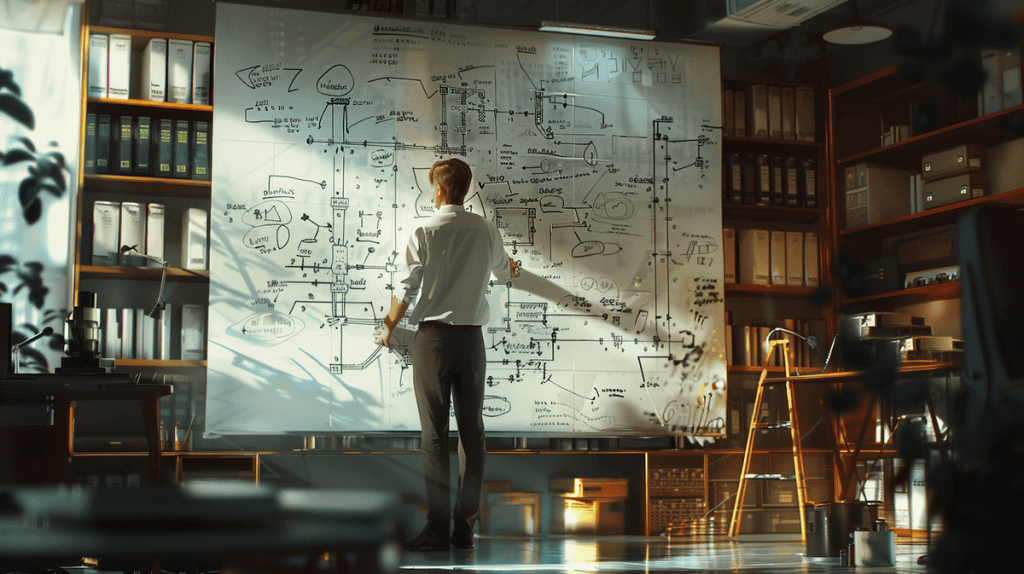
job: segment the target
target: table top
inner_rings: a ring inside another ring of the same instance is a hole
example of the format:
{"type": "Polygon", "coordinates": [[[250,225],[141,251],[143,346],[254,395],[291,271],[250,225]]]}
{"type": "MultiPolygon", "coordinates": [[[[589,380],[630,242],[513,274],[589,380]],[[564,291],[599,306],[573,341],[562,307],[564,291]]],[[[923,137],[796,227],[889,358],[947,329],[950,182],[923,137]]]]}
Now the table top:
{"type": "Polygon", "coordinates": [[[72,375],[43,374],[33,375],[10,375],[0,379],[0,395],[58,395],[72,399],[104,398],[113,400],[122,399],[135,399],[156,396],[165,396],[171,394],[173,389],[172,385],[152,383],[134,383],[128,374],[72,375]]]}

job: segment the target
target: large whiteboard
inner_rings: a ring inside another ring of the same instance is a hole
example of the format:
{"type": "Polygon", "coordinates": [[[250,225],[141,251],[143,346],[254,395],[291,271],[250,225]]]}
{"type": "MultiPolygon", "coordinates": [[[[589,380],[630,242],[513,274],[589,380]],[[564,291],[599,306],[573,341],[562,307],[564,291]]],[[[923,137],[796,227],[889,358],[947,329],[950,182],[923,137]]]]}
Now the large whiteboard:
{"type": "Polygon", "coordinates": [[[399,332],[393,352],[373,344],[372,330],[387,312],[410,230],[434,212],[427,171],[438,158],[459,157],[471,164],[476,179],[466,207],[497,223],[509,252],[527,270],[520,279],[496,281],[489,290],[488,373],[485,406],[487,431],[552,435],[724,434],[726,388],[721,213],[720,53],[716,47],[629,41],[258,7],[220,3],[217,10],[213,144],[207,434],[364,432],[419,429],[408,353],[411,331],[399,332]]]}

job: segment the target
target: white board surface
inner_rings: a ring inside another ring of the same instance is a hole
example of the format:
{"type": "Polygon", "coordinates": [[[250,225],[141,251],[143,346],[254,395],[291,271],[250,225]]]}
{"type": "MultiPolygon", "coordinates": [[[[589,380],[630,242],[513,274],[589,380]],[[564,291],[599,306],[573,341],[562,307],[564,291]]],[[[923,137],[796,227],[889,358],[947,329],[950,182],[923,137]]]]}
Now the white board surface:
{"type": "Polygon", "coordinates": [[[631,41],[223,4],[217,10],[212,151],[211,268],[206,435],[393,431],[419,429],[407,350],[411,332],[403,329],[392,352],[373,343],[373,329],[387,313],[410,231],[434,212],[427,170],[439,158],[460,157],[473,167],[475,181],[466,207],[497,223],[510,253],[525,269],[523,278],[496,280],[489,290],[491,320],[484,330],[489,356],[484,419],[489,432],[564,435],[658,434],[721,435],[724,431],[726,376],[724,337],[721,193],[721,98],[719,52],[716,47],[631,41]]]}

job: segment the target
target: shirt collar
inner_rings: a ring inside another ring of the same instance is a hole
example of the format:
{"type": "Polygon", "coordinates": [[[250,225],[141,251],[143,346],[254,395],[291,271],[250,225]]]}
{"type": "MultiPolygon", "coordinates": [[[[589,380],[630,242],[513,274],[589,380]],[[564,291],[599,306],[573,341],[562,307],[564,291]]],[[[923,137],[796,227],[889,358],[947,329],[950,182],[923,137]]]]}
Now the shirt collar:
{"type": "Polygon", "coordinates": [[[452,213],[465,212],[465,208],[463,205],[459,205],[443,204],[438,209],[438,213],[452,213]]]}

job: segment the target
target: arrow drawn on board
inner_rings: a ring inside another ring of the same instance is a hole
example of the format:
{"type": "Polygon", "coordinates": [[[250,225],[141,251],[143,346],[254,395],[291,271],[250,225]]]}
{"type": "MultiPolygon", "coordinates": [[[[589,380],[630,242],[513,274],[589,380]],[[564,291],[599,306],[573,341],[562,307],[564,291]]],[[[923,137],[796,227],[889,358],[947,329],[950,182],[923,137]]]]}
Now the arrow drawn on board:
{"type": "Polygon", "coordinates": [[[550,377],[546,379],[540,384],[549,383],[553,385],[566,392],[585,400],[593,401],[600,398],[600,393],[594,387],[595,396],[591,397],[584,396],[564,387],[553,382],[550,377]]]}

